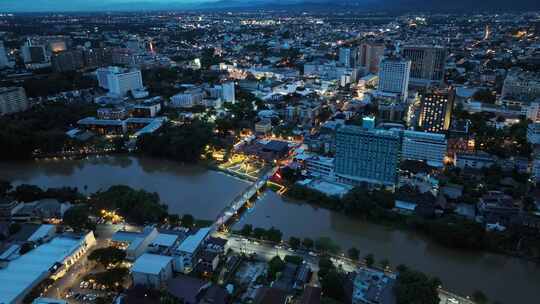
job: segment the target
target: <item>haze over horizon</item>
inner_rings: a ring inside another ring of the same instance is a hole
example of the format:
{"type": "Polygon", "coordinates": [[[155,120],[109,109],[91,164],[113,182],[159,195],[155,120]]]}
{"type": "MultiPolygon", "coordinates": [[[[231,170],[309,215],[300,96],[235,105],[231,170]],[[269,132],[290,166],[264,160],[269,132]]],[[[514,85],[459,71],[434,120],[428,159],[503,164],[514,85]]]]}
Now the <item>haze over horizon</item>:
{"type": "MultiPolygon", "coordinates": [[[[0,11],[7,12],[56,12],[63,11],[67,12],[82,11],[123,11],[177,9],[206,9],[254,7],[270,7],[295,5],[301,7],[328,5],[336,6],[336,2],[328,0],[96,0],[92,1],[82,0],[1,0],[0,11]]],[[[487,9],[491,10],[514,9],[540,9],[540,2],[535,0],[517,0],[513,1],[501,0],[484,0],[472,2],[468,0],[457,0],[450,2],[443,0],[340,0],[339,6],[355,6],[363,9],[380,10],[388,9],[413,10],[421,9],[430,10],[470,10],[487,9]]]]}

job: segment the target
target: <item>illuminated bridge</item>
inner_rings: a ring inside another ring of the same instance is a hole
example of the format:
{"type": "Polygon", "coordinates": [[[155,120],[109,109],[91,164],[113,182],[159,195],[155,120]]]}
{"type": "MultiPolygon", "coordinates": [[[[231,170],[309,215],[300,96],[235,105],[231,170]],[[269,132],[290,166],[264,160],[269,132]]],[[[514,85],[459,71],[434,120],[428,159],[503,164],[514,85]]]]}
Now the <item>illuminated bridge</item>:
{"type": "Polygon", "coordinates": [[[267,181],[274,175],[278,168],[279,167],[274,167],[265,174],[264,174],[256,181],[241,193],[237,196],[221,211],[213,225],[211,230],[215,231],[227,225],[227,224],[231,218],[238,214],[239,210],[266,185],[267,181]]]}

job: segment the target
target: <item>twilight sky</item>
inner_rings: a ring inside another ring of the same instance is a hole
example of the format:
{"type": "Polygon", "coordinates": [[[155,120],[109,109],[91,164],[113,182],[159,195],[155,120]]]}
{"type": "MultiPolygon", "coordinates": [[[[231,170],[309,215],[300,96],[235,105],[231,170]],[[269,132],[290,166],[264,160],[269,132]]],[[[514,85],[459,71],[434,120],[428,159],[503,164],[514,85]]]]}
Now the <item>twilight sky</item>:
{"type": "Polygon", "coordinates": [[[327,3],[352,3],[365,5],[366,8],[375,8],[375,7],[387,9],[395,8],[406,9],[454,9],[475,10],[490,9],[521,9],[526,8],[531,9],[540,10],[540,0],[0,0],[0,12],[33,12],[56,11],[85,11],[92,10],[96,11],[111,10],[167,9],[200,8],[207,3],[206,7],[213,7],[208,3],[215,2],[219,2],[221,7],[228,6],[254,6],[258,4],[282,4],[301,3],[305,2],[312,3],[320,2],[327,3]]]}

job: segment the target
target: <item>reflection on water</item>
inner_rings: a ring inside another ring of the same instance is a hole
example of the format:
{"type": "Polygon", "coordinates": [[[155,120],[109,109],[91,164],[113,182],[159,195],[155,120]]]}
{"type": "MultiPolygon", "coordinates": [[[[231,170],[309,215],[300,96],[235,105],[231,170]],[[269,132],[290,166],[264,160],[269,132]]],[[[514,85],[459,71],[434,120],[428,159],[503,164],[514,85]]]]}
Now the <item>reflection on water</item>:
{"type": "Polygon", "coordinates": [[[84,160],[44,160],[22,163],[0,163],[0,178],[12,181],[16,184],[25,183],[38,185],[44,188],[65,186],[78,187],[82,192],[87,187],[88,192],[108,189],[111,185],[123,184],[136,188],[158,193],[162,201],[169,205],[169,211],[181,214],[190,213],[199,218],[208,219],[214,219],[227,203],[246,187],[248,183],[225,175],[219,172],[209,171],[197,166],[182,165],[175,162],[145,158],[138,158],[126,156],[100,157],[95,156],[84,160]]]}
{"type": "Polygon", "coordinates": [[[443,247],[412,232],[398,230],[351,218],[343,214],[319,208],[315,208],[310,205],[284,200],[278,195],[267,191],[254,207],[234,228],[239,229],[245,224],[251,224],[255,227],[277,227],[283,232],[285,238],[292,236],[315,238],[321,236],[329,236],[345,250],[353,246],[359,249],[362,256],[372,252],[377,260],[388,259],[392,265],[405,264],[440,278],[447,288],[464,295],[471,295],[477,288],[486,293],[490,299],[505,303],[537,303],[540,293],[540,267],[534,263],[500,255],[474,252],[464,252],[443,247]]]}
{"type": "MultiPolygon", "coordinates": [[[[508,304],[521,303],[538,303],[540,296],[540,267],[533,263],[500,255],[459,251],[445,248],[414,233],[398,230],[353,219],[345,215],[297,202],[285,201],[274,192],[266,192],[263,196],[238,224],[237,229],[247,222],[257,227],[276,227],[283,231],[285,237],[294,236],[315,238],[321,236],[327,236],[333,239],[345,250],[353,246],[357,247],[363,256],[372,252],[377,260],[388,259],[394,265],[405,264],[441,278],[447,288],[468,296],[476,289],[482,290],[493,300],[508,304]]],[[[94,157],[84,160],[65,160],[18,163],[0,163],[0,179],[12,180],[15,184],[26,183],[47,187],[75,186],[82,190],[86,184],[90,193],[117,184],[123,184],[157,193],[169,207],[169,211],[182,214],[190,213],[199,218],[213,219],[231,199],[247,187],[248,183],[223,174],[195,166],[183,165],[169,161],[123,156],[108,157],[94,157]]]]}

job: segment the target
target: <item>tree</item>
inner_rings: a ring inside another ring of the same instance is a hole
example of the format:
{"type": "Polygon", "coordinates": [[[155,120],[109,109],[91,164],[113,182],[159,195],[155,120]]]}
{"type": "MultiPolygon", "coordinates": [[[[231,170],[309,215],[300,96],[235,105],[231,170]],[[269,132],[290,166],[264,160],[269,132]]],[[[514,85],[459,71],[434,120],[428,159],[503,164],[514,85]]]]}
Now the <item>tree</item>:
{"type": "Polygon", "coordinates": [[[248,237],[252,235],[253,229],[252,225],[248,224],[245,224],[242,229],[241,228],[240,234],[246,237],[248,237]]]}
{"type": "Polygon", "coordinates": [[[384,269],[388,268],[390,265],[390,263],[388,259],[384,259],[379,262],[381,267],[384,269]]]}
{"type": "Polygon", "coordinates": [[[172,226],[176,226],[180,223],[180,219],[179,215],[175,214],[169,214],[168,217],[168,221],[172,226]]]}
{"type": "Polygon", "coordinates": [[[367,254],[364,258],[365,263],[368,267],[372,267],[373,266],[375,262],[374,255],[370,253],[371,254],[367,254]]]}
{"type": "Polygon", "coordinates": [[[440,300],[438,296],[438,284],[437,280],[431,279],[424,274],[423,273],[406,269],[402,269],[399,273],[394,291],[396,296],[397,304],[408,304],[412,303],[419,304],[438,304],[440,300]]]}
{"type": "Polygon", "coordinates": [[[214,137],[212,124],[196,120],[179,126],[168,124],[164,126],[157,132],[141,136],[137,141],[137,145],[141,153],[149,156],[156,157],[166,158],[183,162],[195,163],[200,159],[207,145],[211,143],[214,137]]]}
{"type": "Polygon", "coordinates": [[[303,257],[294,255],[286,255],[284,259],[285,262],[287,263],[291,263],[296,265],[300,265],[304,261],[303,257]]]}
{"type": "Polygon", "coordinates": [[[472,298],[475,303],[480,304],[486,304],[488,303],[488,299],[486,295],[481,291],[479,290],[475,290],[472,295],[472,298]]]}
{"type": "Polygon", "coordinates": [[[273,242],[278,243],[282,240],[282,232],[274,227],[272,227],[266,231],[266,239],[273,242]]]}
{"type": "Polygon", "coordinates": [[[268,276],[271,281],[275,280],[277,276],[277,273],[281,272],[285,267],[285,262],[278,256],[274,256],[268,263],[268,276]]]}
{"type": "Polygon", "coordinates": [[[24,184],[17,186],[14,192],[14,196],[17,201],[24,202],[31,202],[42,199],[43,197],[44,192],[40,187],[33,185],[24,184]]]}
{"type": "Polygon", "coordinates": [[[345,299],[344,282],[344,277],[336,270],[331,270],[325,275],[321,279],[322,291],[324,295],[337,301],[343,304],[345,299]]]}
{"type": "Polygon", "coordinates": [[[129,269],[125,267],[120,267],[116,268],[113,268],[90,276],[98,283],[114,289],[115,286],[118,286],[125,280],[129,273],[129,269]]]}
{"type": "Polygon", "coordinates": [[[114,247],[108,247],[106,248],[100,248],[93,251],[88,257],[89,260],[97,262],[101,264],[105,267],[111,264],[117,264],[125,260],[126,255],[125,251],[114,247]]]}
{"type": "Polygon", "coordinates": [[[314,244],[314,241],[312,239],[308,238],[304,238],[302,242],[302,246],[309,250],[313,248],[314,244]]]}
{"type": "Polygon", "coordinates": [[[324,295],[342,303],[345,297],[343,286],[344,286],[344,277],[339,273],[337,269],[329,257],[321,257],[319,260],[319,269],[318,276],[319,276],[323,292],[324,295]]]}
{"type": "Polygon", "coordinates": [[[93,223],[89,220],[90,212],[87,206],[83,205],[78,205],[70,208],[64,214],[63,221],[64,225],[69,227],[78,232],[82,231],[86,229],[95,229],[93,223]]]}
{"type": "Polygon", "coordinates": [[[290,237],[288,242],[290,247],[293,249],[298,249],[298,246],[299,248],[301,242],[299,238],[294,237],[290,237]]]}
{"type": "Polygon", "coordinates": [[[473,99],[481,102],[488,103],[494,103],[496,99],[496,96],[488,89],[484,89],[484,88],[477,91],[473,94],[473,99]]]}
{"type": "Polygon", "coordinates": [[[353,260],[356,261],[358,261],[360,257],[360,253],[358,249],[354,247],[353,247],[348,250],[348,257],[353,260]]]}
{"type": "Polygon", "coordinates": [[[195,221],[193,216],[190,214],[186,214],[182,216],[181,222],[183,227],[185,227],[189,228],[193,227],[195,221]]]}
{"type": "Polygon", "coordinates": [[[253,236],[254,238],[262,240],[264,238],[266,234],[266,230],[262,228],[255,228],[253,231],[253,236]]]}
{"type": "Polygon", "coordinates": [[[144,190],[136,190],[124,185],[116,185],[103,192],[99,192],[93,195],[91,199],[92,207],[96,210],[116,210],[118,214],[126,218],[130,222],[140,224],[161,222],[168,214],[166,205],[161,204],[158,193],[151,193],[144,190]]]}
{"type": "Polygon", "coordinates": [[[319,237],[315,242],[315,248],[320,251],[324,253],[328,252],[329,253],[336,254],[339,252],[340,248],[333,240],[327,237],[319,237]]]}

